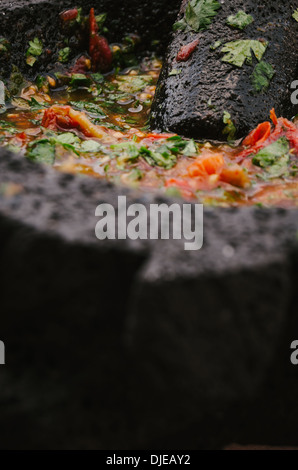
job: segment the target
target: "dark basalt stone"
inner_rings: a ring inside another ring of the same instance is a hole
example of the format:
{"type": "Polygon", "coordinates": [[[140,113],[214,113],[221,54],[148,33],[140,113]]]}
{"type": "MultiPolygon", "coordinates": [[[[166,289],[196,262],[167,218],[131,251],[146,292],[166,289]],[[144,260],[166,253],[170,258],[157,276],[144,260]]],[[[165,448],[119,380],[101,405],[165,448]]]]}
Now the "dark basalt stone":
{"type": "MultiPolygon", "coordinates": [[[[59,173],[0,148],[0,336],[6,347],[6,366],[0,366],[0,449],[168,449],[217,448],[235,441],[296,445],[297,397],[298,390],[297,371],[290,363],[290,343],[297,338],[297,241],[298,219],[296,210],[248,208],[228,209],[204,208],[204,247],[198,252],[184,252],[184,241],[116,240],[98,241],[95,236],[95,209],[99,203],[112,203],[116,208],[118,195],[126,195],[129,203],[142,202],[148,209],[150,203],[173,202],[161,195],[136,192],[95,179],[59,173]],[[14,184],[14,191],[7,191],[7,184],[14,184]]],[[[54,2],[32,2],[30,8],[44,7],[44,17],[54,10],[54,2]]],[[[13,7],[19,12],[17,2],[6,12],[13,18],[13,7]]],[[[60,12],[62,3],[55,2],[60,12]]]]}
{"type": "Polygon", "coordinates": [[[0,34],[10,41],[11,47],[9,54],[0,54],[0,65],[1,75],[7,75],[11,72],[12,64],[16,66],[29,77],[33,77],[40,72],[51,71],[58,58],[58,51],[65,46],[65,37],[70,38],[71,59],[85,51],[88,46],[86,39],[87,35],[81,37],[75,28],[68,29],[63,26],[58,14],[76,6],[82,6],[82,14],[88,15],[91,7],[95,7],[96,13],[107,13],[108,32],[104,34],[111,43],[121,41],[125,35],[133,33],[138,34],[141,39],[139,50],[140,54],[152,49],[159,53],[163,53],[168,40],[168,36],[179,7],[179,0],[171,0],[171,5],[165,6],[165,0],[146,0],[142,2],[135,0],[126,1],[112,0],[102,0],[98,1],[90,0],[75,2],[71,0],[20,0],[12,2],[7,0],[2,0],[0,6],[1,29],[0,34]],[[37,37],[43,41],[44,49],[43,53],[32,68],[26,64],[26,52],[29,46],[29,41],[37,37]]]}
{"type": "MultiPolygon", "coordinates": [[[[275,107],[277,114],[289,118],[297,115],[298,107],[291,104],[291,83],[298,78],[298,61],[297,57],[298,37],[298,23],[291,17],[294,10],[298,8],[298,0],[287,2],[286,6],[277,0],[264,1],[258,0],[235,0],[227,2],[221,2],[222,6],[209,28],[201,33],[179,31],[175,32],[168,48],[152,109],[151,122],[153,127],[160,130],[169,130],[186,136],[200,139],[206,138],[225,141],[223,117],[224,111],[229,112],[237,130],[237,137],[243,137],[262,121],[269,120],[270,108],[275,107]],[[274,67],[275,75],[267,91],[255,94],[251,81],[251,75],[258,60],[253,56],[253,66],[246,64],[240,68],[223,62],[221,50],[225,43],[241,39],[265,39],[269,44],[263,59],[274,67]],[[254,22],[242,31],[229,27],[226,22],[227,17],[239,11],[243,10],[254,17],[254,22]],[[185,45],[199,38],[199,45],[197,49],[186,62],[176,62],[176,56],[182,45],[185,45]],[[215,50],[209,48],[217,41],[221,41],[223,45],[215,50]],[[178,75],[169,75],[173,69],[182,70],[178,75]]],[[[179,17],[184,16],[185,2],[184,2],[179,17]]]]}

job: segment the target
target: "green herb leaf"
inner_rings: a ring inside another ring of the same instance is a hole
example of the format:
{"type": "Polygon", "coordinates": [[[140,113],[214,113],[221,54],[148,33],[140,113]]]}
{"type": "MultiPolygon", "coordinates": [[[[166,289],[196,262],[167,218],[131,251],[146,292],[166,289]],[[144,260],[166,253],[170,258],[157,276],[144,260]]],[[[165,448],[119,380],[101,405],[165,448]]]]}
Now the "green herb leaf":
{"type": "Polygon", "coordinates": [[[258,93],[262,92],[268,89],[269,86],[271,81],[275,74],[275,71],[272,66],[268,63],[264,61],[262,61],[258,64],[257,64],[251,77],[254,90],[258,93]]]}
{"type": "Polygon", "coordinates": [[[69,59],[70,51],[70,47],[65,47],[59,51],[58,61],[62,63],[67,63],[69,59]]]}
{"type": "Polygon", "coordinates": [[[144,174],[139,168],[134,168],[128,175],[128,179],[133,182],[135,182],[141,180],[143,178],[144,174]]]}
{"type": "Polygon", "coordinates": [[[81,24],[83,19],[82,18],[82,7],[81,7],[77,9],[78,11],[78,15],[76,19],[76,22],[79,24],[81,24]]]}
{"type": "Polygon", "coordinates": [[[169,74],[169,76],[175,76],[180,74],[182,70],[183,69],[177,69],[175,68],[171,70],[169,74]]]}
{"type": "Polygon", "coordinates": [[[221,51],[221,52],[226,53],[222,59],[223,62],[229,63],[238,67],[242,67],[245,62],[252,65],[252,50],[258,61],[262,61],[261,60],[266,50],[268,43],[264,43],[259,40],[237,40],[225,44],[221,51]]]}
{"type": "Polygon", "coordinates": [[[296,9],[292,15],[292,16],[298,23],[298,9],[296,9]]]}
{"type": "Polygon", "coordinates": [[[105,13],[97,15],[95,17],[99,30],[100,31],[101,31],[103,27],[107,17],[107,14],[105,13]]]}
{"type": "Polygon", "coordinates": [[[226,111],[224,111],[223,120],[224,124],[226,124],[225,129],[224,127],[223,134],[226,135],[227,135],[227,140],[230,141],[234,140],[237,130],[231,118],[231,114],[226,111]]]}
{"type": "Polygon", "coordinates": [[[125,75],[123,76],[119,76],[117,77],[118,83],[118,89],[123,92],[133,94],[143,90],[148,84],[152,83],[152,79],[150,76],[144,75],[135,76],[131,75],[125,75]]]}
{"type": "Polygon", "coordinates": [[[80,149],[83,152],[99,152],[102,148],[101,144],[98,142],[94,140],[84,140],[86,141],[82,142],[80,149]]]}
{"type": "Polygon", "coordinates": [[[98,84],[102,84],[100,83],[104,82],[104,76],[102,74],[98,73],[93,73],[95,74],[91,74],[91,78],[98,84]]]}
{"type": "Polygon", "coordinates": [[[184,29],[188,28],[197,32],[201,31],[207,28],[211,23],[213,19],[217,14],[217,10],[222,7],[219,2],[215,0],[190,0],[187,5],[184,18],[174,24],[174,30],[180,29],[184,29]]]}
{"type": "Polygon", "coordinates": [[[78,144],[80,143],[80,139],[74,134],[70,132],[67,132],[60,134],[55,137],[55,141],[62,144],[66,144],[73,145],[78,144]]]}
{"type": "Polygon", "coordinates": [[[83,74],[78,73],[76,74],[72,74],[70,84],[70,86],[75,87],[73,88],[88,86],[92,83],[91,82],[90,78],[83,74]]]}
{"type": "Polygon", "coordinates": [[[187,156],[191,156],[197,154],[197,147],[195,142],[193,139],[189,141],[188,142],[185,147],[183,151],[182,152],[183,155],[187,156]]]}
{"type": "Polygon", "coordinates": [[[0,129],[5,131],[9,133],[10,134],[14,134],[18,132],[18,130],[16,128],[14,123],[2,120],[0,122],[0,129]]]}
{"type": "Polygon", "coordinates": [[[289,155],[290,146],[288,141],[285,137],[281,137],[280,139],[259,151],[252,159],[253,164],[262,168],[266,169],[271,177],[277,177],[281,176],[286,173],[288,169],[289,155]]]}
{"type": "Polygon", "coordinates": [[[44,86],[48,86],[48,84],[47,80],[44,76],[40,75],[38,75],[35,82],[39,90],[41,90],[44,86]]]}
{"type": "Polygon", "coordinates": [[[115,152],[116,155],[118,155],[122,156],[122,160],[124,161],[128,160],[132,160],[136,159],[139,155],[139,149],[137,145],[133,143],[128,142],[124,142],[119,144],[111,145],[111,149],[115,152]]]}
{"type": "Polygon", "coordinates": [[[219,48],[222,44],[223,43],[219,40],[215,42],[210,46],[211,51],[212,50],[215,50],[219,48]]]}
{"type": "Polygon", "coordinates": [[[212,104],[212,98],[209,98],[208,103],[207,101],[207,106],[211,109],[216,109],[216,105],[212,104]]]}
{"type": "Polygon", "coordinates": [[[70,104],[75,107],[82,110],[86,110],[89,113],[96,116],[106,117],[106,115],[103,111],[101,107],[95,103],[82,101],[71,101],[70,104]]]}
{"type": "Polygon", "coordinates": [[[29,47],[27,51],[28,56],[29,55],[32,55],[37,57],[41,55],[42,53],[43,46],[42,41],[35,37],[33,41],[29,41],[29,47]]]}
{"type": "Polygon", "coordinates": [[[37,59],[36,57],[29,55],[31,56],[27,56],[26,61],[27,65],[31,66],[32,68],[35,63],[36,63],[37,59]]]}
{"type": "Polygon", "coordinates": [[[32,67],[35,63],[37,61],[37,57],[38,57],[42,54],[43,46],[42,42],[36,37],[35,37],[33,41],[29,41],[29,47],[26,54],[26,63],[30,66],[32,67]]]}
{"type": "Polygon", "coordinates": [[[43,163],[51,165],[54,163],[55,157],[55,146],[50,143],[49,141],[41,140],[42,141],[37,141],[30,149],[27,153],[27,157],[36,162],[43,163]]]}
{"type": "Polygon", "coordinates": [[[24,78],[17,67],[14,64],[12,67],[12,72],[9,79],[9,84],[8,88],[11,95],[17,95],[24,83],[24,78]]]}
{"type": "Polygon", "coordinates": [[[10,43],[9,42],[6,38],[2,37],[0,37],[0,54],[8,51],[10,47],[10,43]]]}
{"type": "Polygon", "coordinates": [[[247,14],[242,10],[239,10],[237,14],[229,16],[227,19],[227,24],[232,27],[235,28],[242,30],[247,26],[253,22],[254,20],[252,16],[247,14]]]}
{"type": "Polygon", "coordinates": [[[156,165],[162,167],[166,169],[171,169],[177,162],[177,157],[168,150],[166,146],[160,146],[156,151],[148,149],[147,147],[141,147],[140,151],[140,155],[152,166],[156,165]]]}
{"type": "Polygon", "coordinates": [[[268,176],[270,178],[278,178],[282,176],[286,176],[288,174],[289,170],[288,166],[289,162],[289,155],[282,155],[282,156],[278,158],[274,164],[271,167],[267,168],[268,176]]]}

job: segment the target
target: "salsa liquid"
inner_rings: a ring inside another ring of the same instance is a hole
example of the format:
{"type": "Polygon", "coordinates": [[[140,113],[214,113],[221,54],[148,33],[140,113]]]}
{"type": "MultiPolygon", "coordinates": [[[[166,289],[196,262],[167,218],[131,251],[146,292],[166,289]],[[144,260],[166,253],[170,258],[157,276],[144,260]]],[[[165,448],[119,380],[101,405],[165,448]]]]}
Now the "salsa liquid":
{"type": "Polygon", "coordinates": [[[262,144],[256,138],[248,140],[246,145],[213,145],[209,142],[201,143],[171,134],[159,134],[150,131],[148,124],[150,109],[161,67],[161,61],[155,58],[146,58],[137,66],[103,75],[96,73],[69,73],[37,77],[36,83],[24,83],[17,95],[10,98],[0,117],[0,144],[35,161],[52,165],[57,170],[103,178],[115,183],[139,188],[145,191],[158,191],[211,205],[223,206],[254,205],[293,207],[298,206],[298,156],[294,137],[296,126],[288,129],[284,124],[275,122],[266,140],[264,136],[262,144]]]}

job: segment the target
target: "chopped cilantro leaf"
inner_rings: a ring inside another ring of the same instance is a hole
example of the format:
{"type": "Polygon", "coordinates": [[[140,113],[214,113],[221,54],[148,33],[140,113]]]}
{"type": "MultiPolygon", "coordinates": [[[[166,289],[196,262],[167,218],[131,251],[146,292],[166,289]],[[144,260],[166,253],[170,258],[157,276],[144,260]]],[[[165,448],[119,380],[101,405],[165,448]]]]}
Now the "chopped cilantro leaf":
{"type": "Polygon", "coordinates": [[[31,147],[27,153],[27,157],[32,160],[36,162],[43,163],[51,165],[54,163],[55,157],[55,146],[51,144],[48,140],[41,140],[36,142],[35,142],[33,146],[31,147]]]}
{"type": "Polygon", "coordinates": [[[179,21],[174,24],[174,30],[181,29],[188,29],[193,30],[197,32],[201,31],[207,28],[211,23],[213,19],[217,14],[217,10],[221,7],[220,3],[216,0],[190,0],[186,6],[185,15],[183,19],[179,21]]]}
{"type": "Polygon", "coordinates": [[[77,87],[81,87],[88,86],[91,84],[91,80],[87,76],[83,74],[78,73],[76,74],[72,74],[70,82],[70,86],[75,88],[77,87]]]}
{"type": "Polygon", "coordinates": [[[59,134],[56,138],[56,142],[63,144],[67,144],[71,145],[78,144],[80,143],[80,139],[74,134],[70,132],[64,132],[66,133],[59,134]]]}
{"type": "Polygon", "coordinates": [[[262,61],[261,60],[266,50],[268,43],[264,43],[259,40],[236,40],[225,44],[221,51],[222,53],[226,53],[222,59],[223,62],[229,63],[238,67],[242,67],[245,63],[252,64],[252,50],[258,61],[262,61]]]}
{"type": "Polygon", "coordinates": [[[143,75],[135,76],[129,75],[125,75],[123,76],[119,76],[117,77],[118,83],[118,89],[123,92],[133,94],[143,90],[146,86],[152,82],[152,78],[149,76],[143,75]]]}
{"type": "Polygon", "coordinates": [[[91,73],[91,78],[98,84],[102,83],[103,81],[104,83],[104,76],[102,74],[98,73],[93,73],[92,75],[91,73]]]}
{"type": "Polygon", "coordinates": [[[48,83],[45,77],[41,75],[38,75],[36,79],[36,84],[39,90],[41,90],[45,85],[46,87],[48,83]]]}
{"type": "Polygon", "coordinates": [[[29,41],[29,46],[30,46],[27,51],[28,56],[29,55],[32,55],[37,57],[41,55],[42,53],[43,45],[41,41],[36,37],[35,37],[33,41],[29,41]]]}
{"type": "Polygon", "coordinates": [[[133,160],[139,156],[139,149],[137,145],[133,143],[127,142],[123,142],[123,143],[111,145],[111,149],[115,152],[116,155],[121,155],[123,160],[133,160]]]}
{"type": "Polygon", "coordinates": [[[35,63],[37,61],[37,57],[38,57],[42,54],[43,46],[42,42],[36,37],[35,37],[33,41],[29,41],[29,47],[26,54],[26,63],[30,66],[32,67],[35,63]]]}
{"type": "Polygon", "coordinates": [[[269,171],[270,173],[275,175],[280,172],[282,167],[284,173],[284,166],[288,163],[289,159],[289,151],[290,149],[288,140],[284,137],[281,137],[280,139],[259,151],[253,158],[252,161],[254,165],[267,169],[268,167],[272,167],[269,171]]]}
{"type": "Polygon", "coordinates": [[[70,47],[65,47],[59,51],[58,61],[62,63],[67,63],[69,59],[70,51],[70,47]]]}
{"type": "Polygon", "coordinates": [[[227,140],[230,141],[234,140],[235,136],[237,131],[235,126],[231,118],[231,114],[226,111],[224,111],[223,119],[223,123],[227,125],[225,127],[222,134],[227,135],[227,140]]]}
{"type": "Polygon", "coordinates": [[[210,46],[211,51],[212,50],[215,50],[219,48],[222,44],[223,43],[219,40],[215,42],[210,46]]]}
{"type": "Polygon", "coordinates": [[[0,53],[7,52],[9,50],[10,46],[10,44],[8,40],[3,37],[0,37],[0,53]]]}
{"type": "Polygon", "coordinates": [[[253,17],[250,15],[246,14],[243,10],[239,10],[237,14],[229,16],[227,19],[227,24],[232,27],[235,28],[242,30],[243,29],[254,21],[253,17]]]}
{"type": "Polygon", "coordinates": [[[169,76],[175,76],[180,74],[182,70],[183,69],[177,69],[175,68],[171,70],[169,74],[169,76]]]}
{"type": "Polygon", "coordinates": [[[268,63],[264,61],[261,61],[261,62],[257,64],[255,68],[251,77],[252,79],[252,84],[255,92],[262,92],[268,89],[269,86],[272,79],[275,74],[275,71],[272,66],[268,63]]]}
{"type": "Polygon", "coordinates": [[[107,14],[105,13],[97,15],[96,16],[95,18],[99,29],[99,31],[101,31],[104,25],[105,21],[107,17],[107,14]]]}
{"type": "Polygon", "coordinates": [[[82,110],[86,110],[89,113],[97,116],[106,117],[105,113],[103,111],[100,106],[95,103],[83,101],[71,101],[70,104],[75,107],[82,110]]]}
{"type": "Polygon", "coordinates": [[[83,152],[99,152],[102,148],[101,144],[99,142],[89,139],[91,140],[87,140],[82,143],[80,149],[83,152]]]}

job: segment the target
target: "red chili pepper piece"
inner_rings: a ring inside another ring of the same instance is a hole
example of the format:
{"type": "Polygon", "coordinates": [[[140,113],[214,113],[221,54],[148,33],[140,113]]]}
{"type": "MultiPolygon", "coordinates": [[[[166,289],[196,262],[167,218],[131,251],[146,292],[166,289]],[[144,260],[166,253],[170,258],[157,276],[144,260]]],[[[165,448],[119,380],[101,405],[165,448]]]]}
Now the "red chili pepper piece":
{"type": "Polygon", "coordinates": [[[278,122],[278,119],[276,115],[275,108],[272,108],[270,112],[270,117],[274,125],[277,126],[278,122]]]}
{"type": "Polygon", "coordinates": [[[89,23],[90,25],[90,33],[89,54],[91,58],[92,66],[92,70],[95,71],[99,70],[102,72],[107,72],[111,69],[112,63],[112,52],[110,48],[107,40],[102,36],[98,35],[98,27],[95,16],[94,9],[93,7],[90,11],[89,23]]]}
{"type": "Polygon", "coordinates": [[[260,124],[259,124],[256,129],[255,129],[244,139],[243,144],[245,146],[251,147],[257,144],[261,144],[266,141],[269,137],[271,133],[271,126],[269,122],[265,122],[260,124]]]}
{"type": "Polygon", "coordinates": [[[61,20],[66,22],[74,20],[78,17],[78,10],[76,7],[75,9],[71,9],[60,13],[60,18],[61,20]]]}
{"type": "Polygon", "coordinates": [[[178,62],[181,61],[187,61],[194,51],[196,50],[199,43],[199,40],[194,40],[194,41],[188,44],[181,47],[177,55],[176,59],[178,62]]]}
{"type": "Polygon", "coordinates": [[[298,131],[296,125],[292,122],[284,118],[277,118],[274,108],[272,109],[270,115],[272,121],[275,127],[273,131],[272,130],[269,122],[262,123],[245,138],[242,145],[249,147],[243,151],[235,158],[238,163],[244,160],[248,156],[256,153],[263,148],[277,141],[280,137],[285,136],[289,140],[291,147],[298,151],[298,131]]]}

